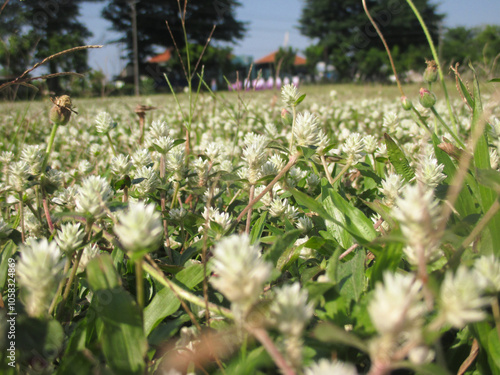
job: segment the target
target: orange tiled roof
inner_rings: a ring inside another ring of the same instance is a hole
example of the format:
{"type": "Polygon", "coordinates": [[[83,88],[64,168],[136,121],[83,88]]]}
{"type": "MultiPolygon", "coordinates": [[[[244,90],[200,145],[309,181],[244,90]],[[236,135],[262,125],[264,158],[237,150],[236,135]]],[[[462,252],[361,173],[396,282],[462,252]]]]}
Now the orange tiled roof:
{"type": "MultiPolygon", "coordinates": [[[[260,64],[273,63],[275,62],[275,58],[278,51],[275,51],[259,59],[254,62],[256,64],[260,64]]],[[[306,59],[297,55],[296,54],[294,62],[294,65],[305,65],[306,63],[306,59]]]]}
{"type": "Polygon", "coordinates": [[[172,55],[171,56],[171,51],[170,49],[166,49],[165,52],[162,53],[152,57],[148,59],[148,62],[153,63],[157,63],[168,62],[170,59],[172,55]]]}

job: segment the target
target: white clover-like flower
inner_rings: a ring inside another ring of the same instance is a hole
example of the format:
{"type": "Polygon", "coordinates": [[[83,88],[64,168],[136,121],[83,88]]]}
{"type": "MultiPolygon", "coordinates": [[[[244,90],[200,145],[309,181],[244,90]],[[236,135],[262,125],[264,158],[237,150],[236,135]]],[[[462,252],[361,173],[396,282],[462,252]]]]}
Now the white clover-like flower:
{"type": "Polygon", "coordinates": [[[109,113],[105,112],[100,112],[96,117],[95,121],[96,129],[98,133],[106,134],[110,132],[116,125],[116,124],[113,120],[112,116],[109,113]]]}
{"type": "Polygon", "coordinates": [[[176,180],[181,180],[184,172],[185,166],[184,159],[185,161],[185,154],[184,156],[185,151],[184,146],[177,146],[172,149],[166,156],[166,168],[170,171],[174,172],[176,180]]]}
{"type": "Polygon", "coordinates": [[[158,151],[162,154],[167,154],[172,148],[174,144],[174,140],[171,137],[167,136],[162,136],[157,138],[152,141],[152,144],[156,146],[157,150],[158,151]]]}
{"type": "Polygon", "coordinates": [[[488,256],[482,256],[475,261],[474,265],[474,269],[476,272],[477,277],[481,282],[483,289],[490,293],[496,293],[500,292],[500,260],[493,255],[488,256]]]}
{"type": "Polygon", "coordinates": [[[211,267],[214,274],[210,281],[213,286],[223,294],[226,298],[232,302],[233,306],[243,314],[257,301],[262,291],[263,284],[267,282],[271,274],[272,265],[262,260],[259,247],[250,244],[250,238],[246,235],[232,235],[232,236],[224,238],[216,245],[213,251],[214,256],[212,259],[211,267]]]}
{"type": "Polygon", "coordinates": [[[114,230],[118,237],[123,247],[129,252],[147,252],[156,250],[161,243],[163,236],[163,228],[161,216],[155,209],[154,204],[146,205],[141,202],[136,203],[130,203],[128,209],[120,213],[118,217],[119,222],[115,225],[114,230]]]}
{"type": "Polygon", "coordinates": [[[295,106],[295,102],[298,100],[301,95],[301,94],[297,89],[297,87],[293,84],[288,84],[283,86],[281,90],[282,100],[284,104],[285,105],[291,107],[295,106]]]}
{"type": "Polygon", "coordinates": [[[14,153],[10,151],[2,151],[0,154],[0,162],[6,165],[10,164],[14,158],[14,153]]]}
{"type": "Polygon", "coordinates": [[[304,371],[304,375],[357,375],[356,367],[350,364],[338,361],[332,361],[325,359],[320,359],[318,362],[308,367],[304,371]]]}
{"type": "Polygon", "coordinates": [[[84,272],[89,262],[94,258],[98,256],[100,252],[99,247],[96,243],[89,243],[83,250],[83,252],[79,263],[77,272],[80,273],[84,272]]]}
{"type": "Polygon", "coordinates": [[[439,220],[439,210],[438,203],[434,198],[432,190],[422,190],[422,188],[416,185],[406,185],[402,191],[402,196],[397,198],[392,211],[394,218],[398,220],[403,234],[407,238],[408,246],[405,250],[409,262],[416,265],[421,257],[419,255],[422,250],[426,262],[431,262],[443,255],[438,246],[439,244],[434,234],[439,220]]]}
{"type": "Polygon", "coordinates": [[[260,169],[262,165],[266,162],[266,148],[267,142],[256,141],[249,144],[243,151],[243,155],[242,159],[246,161],[248,167],[247,176],[248,180],[250,184],[255,185],[257,181],[261,175],[260,169]]]}
{"type": "Polygon", "coordinates": [[[75,186],[69,186],[61,191],[57,192],[55,196],[51,201],[59,206],[60,206],[68,208],[69,210],[73,210],[76,206],[75,200],[78,192],[78,188],[75,186]]]}
{"type": "Polygon", "coordinates": [[[213,142],[209,143],[205,150],[205,155],[213,162],[217,159],[222,152],[224,147],[221,143],[216,142],[213,142]]]}
{"type": "Polygon", "coordinates": [[[17,266],[17,273],[22,294],[28,315],[35,317],[41,317],[47,312],[52,298],[60,281],[64,277],[63,270],[65,261],[61,257],[61,253],[55,241],[50,243],[44,238],[39,241],[30,241],[29,246],[21,245],[21,256],[17,266]]]}
{"type": "Polygon", "coordinates": [[[31,175],[39,175],[42,171],[41,169],[45,155],[45,151],[43,149],[40,145],[28,145],[23,148],[20,159],[28,164],[30,171],[31,175]]]}
{"type": "Polygon", "coordinates": [[[134,179],[142,179],[141,181],[134,185],[134,189],[138,192],[139,195],[144,196],[154,193],[156,189],[159,185],[160,181],[158,173],[151,167],[141,167],[135,171],[134,175],[134,179]]]}
{"type": "Polygon", "coordinates": [[[393,131],[396,126],[398,125],[399,121],[397,114],[394,112],[388,112],[384,117],[383,122],[383,126],[387,128],[391,131],[393,131]]]}
{"type": "Polygon", "coordinates": [[[130,170],[132,166],[132,162],[130,160],[129,155],[126,155],[120,154],[111,159],[111,172],[119,179],[121,179],[128,175],[130,170]]]}
{"type": "Polygon", "coordinates": [[[170,133],[170,129],[165,121],[160,121],[157,120],[153,121],[149,129],[148,128],[148,133],[147,137],[151,140],[157,139],[161,137],[168,137],[170,133]]]}
{"type": "Polygon", "coordinates": [[[93,216],[95,218],[99,218],[105,214],[105,204],[111,199],[113,192],[108,182],[103,177],[97,176],[90,176],[83,180],[76,197],[76,207],[77,211],[93,216]]]}
{"type": "Polygon", "coordinates": [[[306,233],[311,229],[313,228],[313,223],[311,219],[308,217],[305,216],[297,218],[295,225],[296,227],[304,233],[306,233]]]}
{"type": "Polygon", "coordinates": [[[384,201],[388,206],[392,206],[397,198],[398,198],[400,194],[400,190],[403,185],[403,181],[400,175],[396,174],[391,174],[381,181],[382,187],[378,190],[385,195],[384,201]]]}
{"type": "Polygon", "coordinates": [[[483,309],[489,302],[489,298],[482,296],[481,281],[474,270],[469,270],[465,265],[460,265],[455,273],[448,271],[445,275],[440,291],[439,308],[439,316],[444,322],[449,324],[458,329],[462,328],[469,323],[480,321],[487,317],[483,309]]]}
{"type": "Polygon", "coordinates": [[[347,161],[346,162],[350,164],[354,164],[358,162],[362,157],[361,153],[364,148],[363,140],[362,136],[358,133],[351,133],[346,139],[342,146],[342,150],[346,153],[347,157],[347,161]]]}
{"type": "Polygon", "coordinates": [[[85,176],[91,172],[94,168],[94,166],[87,160],[80,160],[77,165],[77,168],[80,175],[85,176]]]}
{"type": "Polygon", "coordinates": [[[138,169],[149,166],[153,163],[150,153],[147,149],[143,148],[140,148],[133,153],[132,157],[132,161],[135,168],[138,169]]]}
{"type": "Polygon", "coordinates": [[[373,154],[376,150],[378,146],[378,142],[377,138],[372,135],[365,135],[367,136],[363,137],[364,151],[368,154],[373,154]]]}
{"type": "Polygon", "coordinates": [[[291,187],[296,187],[300,180],[301,180],[306,177],[307,173],[307,171],[305,171],[297,167],[292,167],[289,171],[286,180],[287,185],[291,187]]]}
{"type": "Polygon", "coordinates": [[[0,219],[0,240],[3,239],[7,238],[11,233],[13,229],[8,223],[7,224],[1,216],[0,219]]]}
{"type": "Polygon", "coordinates": [[[219,209],[211,207],[207,208],[205,205],[204,211],[202,215],[205,220],[213,222],[221,226],[221,231],[218,231],[219,236],[223,234],[230,228],[232,222],[231,215],[226,212],[219,212],[219,209]]]}
{"type": "Polygon", "coordinates": [[[272,201],[269,206],[269,212],[272,217],[282,217],[287,209],[288,205],[288,201],[286,198],[282,200],[281,198],[277,197],[275,197],[272,201]]]}
{"type": "Polygon", "coordinates": [[[374,295],[368,306],[368,311],[371,319],[375,327],[380,334],[389,334],[396,335],[413,327],[421,325],[423,316],[426,310],[422,298],[422,283],[412,275],[393,274],[389,272],[385,272],[383,277],[384,283],[378,282],[375,287],[374,295]]]}
{"type": "Polygon", "coordinates": [[[421,158],[415,173],[417,180],[421,182],[427,186],[432,189],[441,183],[446,177],[446,175],[442,173],[444,166],[443,164],[438,164],[437,159],[431,155],[432,156],[421,158]]]}
{"type": "Polygon", "coordinates": [[[15,162],[10,165],[9,170],[9,184],[15,192],[19,192],[23,191],[28,181],[29,173],[29,168],[28,164],[24,161],[18,161],[20,162],[15,162]]]}
{"type": "Polygon", "coordinates": [[[316,174],[311,172],[311,173],[308,174],[306,178],[306,188],[310,191],[311,191],[315,190],[317,186],[321,183],[321,178],[316,174]]]}
{"type": "Polygon", "coordinates": [[[318,117],[313,114],[307,111],[297,114],[295,125],[293,130],[296,141],[296,146],[317,146],[320,141],[320,134],[321,130],[318,117]]]}
{"type": "Polygon", "coordinates": [[[52,189],[56,190],[60,187],[61,187],[63,179],[63,174],[60,170],[54,169],[49,169],[45,174],[45,180],[44,182],[45,186],[49,187],[52,189]]]}
{"type": "Polygon", "coordinates": [[[60,230],[58,230],[55,239],[61,251],[65,253],[69,256],[72,252],[82,245],[85,236],[85,232],[79,223],[68,223],[62,225],[60,230]]]}
{"type": "Polygon", "coordinates": [[[188,212],[187,210],[186,210],[182,207],[178,208],[174,208],[169,211],[169,215],[171,219],[172,220],[177,223],[183,221],[186,216],[187,216],[188,212]]]}
{"type": "Polygon", "coordinates": [[[300,283],[296,282],[291,285],[286,285],[276,291],[276,294],[270,309],[273,322],[280,332],[287,336],[301,337],[304,328],[312,316],[313,312],[313,304],[307,302],[308,298],[308,292],[304,289],[300,289],[300,283]]]}

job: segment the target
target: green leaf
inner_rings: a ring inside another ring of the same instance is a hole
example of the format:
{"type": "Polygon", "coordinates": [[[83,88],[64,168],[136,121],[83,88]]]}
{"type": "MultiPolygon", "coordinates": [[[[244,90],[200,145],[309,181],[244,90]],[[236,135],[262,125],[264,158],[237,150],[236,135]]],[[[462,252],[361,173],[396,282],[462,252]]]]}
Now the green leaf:
{"type": "Polygon", "coordinates": [[[275,267],[279,268],[278,264],[280,260],[280,266],[284,266],[284,262],[290,254],[289,253],[285,254],[286,249],[293,250],[292,246],[302,233],[300,230],[294,230],[285,233],[285,234],[277,238],[273,245],[264,255],[264,259],[273,263],[275,267]],[[283,258],[284,253],[285,257],[283,258]]]}
{"type": "Polygon", "coordinates": [[[477,180],[480,184],[490,188],[500,195],[500,172],[492,169],[476,169],[476,174],[477,180]]]}
{"type": "MultiPolygon", "coordinates": [[[[476,168],[489,170],[491,169],[488,142],[486,134],[486,130],[484,130],[477,142],[476,148],[474,152],[474,162],[476,168]]],[[[471,126],[471,132],[473,133],[476,128],[480,126],[480,122],[484,120],[478,80],[474,70],[474,94],[475,104],[473,108],[473,116],[471,126]]],[[[491,237],[491,248],[496,249],[497,255],[500,248],[500,225],[500,213],[497,213],[489,222],[487,227],[491,237]]],[[[488,211],[488,210],[498,197],[497,193],[488,187],[483,186],[479,186],[480,203],[484,213],[488,211]]]]}
{"type": "Polygon", "coordinates": [[[331,199],[331,204],[328,205],[330,214],[335,214],[337,220],[343,224],[344,228],[362,244],[367,244],[375,239],[377,235],[371,220],[367,218],[363,212],[349,203],[336,192],[332,189],[329,189],[329,195],[327,199],[331,199]]]}
{"type": "Polygon", "coordinates": [[[385,132],[384,136],[387,148],[389,159],[391,163],[394,167],[397,173],[404,177],[407,182],[413,179],[415,175],[414,172],[410,166],[408,161],[404,153],[389,135],[385,132]]]}
{"type": "Polygon", "coordinates": [[[363,293],[365,286],[365,260],[366,254],[364,249],[357,249],[353,258],[346,262],[338,264],[337,281],[339,289],[339,293],[346,298],[357,302],[363,293]]]}
{"type": "Polygon", "coordinates": [[[94,293],[88,314],[93,314],[97,320],[102,322],[102,331],[99,338],[103,353],[110,368],[116,373],[128,375],[139,375],[144,373],[145,367],[144,359],[147,349],[147,343],[144,333],[141,312],[131,295],[121,287],[120,278],[113,265],[112,259],[107,253],[91,260],[87,267],[87,278],[90,286],[94,293]]]}
{"type": "Polygon", "coordinates": [[[336,326],[330,323],[323,322],[318,324],[313,331],[313,335],[319,340],[323,342],[339,344],[345,345],[349,346],[354,347],[364,352],[368,352],[368,345],[361,339],[352,333],[345,331],[345,329],[336,326]]]}
{"type": "Polygon", "coordinates": [[[492,360],[495,364],[498,369],[500,369],[500,340],[498,335],[498,331],[496,329],[492,329],[489,334],[488,337],[488,342],[489,356],[490,354],[492,360]]]}
{"type": "Polygon", "coordinates": [[[20,354],[18,360],[20,361],[43,360],[49,363],[53,361],[59,354],[64,342],[64,331],[60,323],[55,320],[44,320],[32,318],[25,316],[20,316],[16,322],[16,348],[20,354]]]}
{"type": "MultiPolygon", "coordinates": [[[[155,296],[150,303],[144,310],[144,331],[147,337],[151,332],[162,320],[176,312],[181,305],[179,300],[175,294],[170,288],[167,287],[160,290],[155,296]]],[[[182,270],[176,274],[176,283],[179,284],[187,289],[191,289],[203,281],[203,265],[199,264],[195,264],[182,270]]]]}
{"type": "Polygon", "coordinates": [[[488,82],[492,83],[496,82],[500,82],[500,78],[493,78],[492,80],[491,78],[488,82]]]}
{"type": "Polygon", "coordinates": [[[406,362],[401,362],[397,363],[397,367],[410,369],[414,371],[419,375],[452,375],[449,371],[436,364],[431,363],[422,365],[418,365],[408,361],[404,361],[406,362]]]}
{"type": "Polygon", "coordinates": [[[403,255],[403,251],[404,243],[400,242],[391,241],[385,246],[381,252],[376,256],[374,265],[369,269],[370,273],[370,279],[369,277],[370,286],[373,288],[378,281],[382,281],[383,277],[383,273],[387,271],[396,271],[403,255]]]}
{"type": "Polygon", "coordinates": [[[264,229],[267,216],[267,211],[265,211],[254,224],[250,233],[250,243],[253,244],[259,241],[260,238],[264,229]]]}
{"type": "Polygon", "coordinates": [[[307,94],[304,94],[302,95],[295,101],[294,106],[297,106],[305,99],[306,95],[307,94]]]}
{"type": "Polygon", "coordinates": [[[323,207],[323,205],[311,197],[304,193],[295,189],[288,190],[291,192],[298,204],[302,205],[307,208],[312,212],[316,213],[324,219],[326,220],[335,221],[330,215],[323,207]]]}
{"type": "Polygon", "coordinates": [[[13,256],[17,250],[17,247],[11,239],[2,247],[0,254],[0,291],[2,291],[2,295],[6,294],[4,291],[6,286],[5,284],[9,275],[8,276],[9,269],[9,265],[14,266],[10,269],[14,272],[11,276],[12,279],[15,279],[15,261],[13,258],[13,256]]]}
{"type": "Polygon", "coordinates": [[[302,146],[297,146],[297,147],[301,152],[303,156],[306,160],[310,159],[316,152],[317,147],[312,146],[308,147],[302,146]]]}

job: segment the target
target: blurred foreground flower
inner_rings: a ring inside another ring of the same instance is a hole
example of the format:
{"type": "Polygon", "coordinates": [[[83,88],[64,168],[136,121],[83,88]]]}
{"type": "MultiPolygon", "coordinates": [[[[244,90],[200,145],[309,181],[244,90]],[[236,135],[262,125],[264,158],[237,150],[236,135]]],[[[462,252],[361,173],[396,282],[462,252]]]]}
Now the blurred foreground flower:
{"type": "Polygon", "coordinates": [[[27,313],[33,317],[40,317],[47,312],[52,298],[63,275],[64,261],[61,257],[61,253],[55,241],[50,243],[45,238],[39,241],[31,241],[29,246],[21,246],[21,256],[17,266],[17,273],[27,313]]]}
{"type": "Polygon", "coordinates": [[[263,284],[269,279],[272,267],[260,257],[260,249],[256,246],[251,245],[248,235],[232,235],[221,240],[216,246],[213,251],[214,257],[212,261],[212,269],[215,274],[210,281],[212,285],[228,298],[232,302],[232,306],[235,311],[244,315],[248,310],[258,299],[262,291],[263,284]]]}

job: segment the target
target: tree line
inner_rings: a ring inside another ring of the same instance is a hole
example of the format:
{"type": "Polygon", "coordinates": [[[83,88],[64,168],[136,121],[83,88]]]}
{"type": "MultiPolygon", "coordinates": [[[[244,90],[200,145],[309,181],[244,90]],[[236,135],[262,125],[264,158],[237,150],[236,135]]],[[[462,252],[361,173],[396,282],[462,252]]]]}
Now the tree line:
{"type": "MultiPolygon", "coordinates": [[[[122,36],[110,42],[122,43],[125,51],[122,57],[125,61],[132,61],[133,55],[131,1],[135,1],[137,18],[138,52],[141,73],[154,77],[154,72],[147,65],[147,58],[160,50],[173,47],[172,36],[183,57],[188,47],[193,66],[201,54],[214,25],[217,25],[203,59],[206,76],[227,75],[237,69],[249,69],[244,66],[234,64],[231,44],[243,40],[250,23],[236,19],[236,10],[242,3],[236,0],[190,1],[185,9],[186,36],[178,13],[184,12],[183,1],[147,0],[88,0],[84,1],[68,0],[35,1],[10,1],[0,15],[0,65],[2,80],[18,76],[37,61],[60,51],[84,44],[92,34],[87,23],[79,18],[82,7],[91,2],[103,2],[102,17],[111,22],[111,27],[122,36]]],[[[318,61],[334,67],[334,78],[339,81],[384,81],[392,73],[382,44],[365,14],[360,0],[305,0],[298,26],[301,33],[313,40],[305,52],[308,71],[314,77],[318,61]]],[[[446,63],[466,65],[469,60],[479,63],[484,73],[491,76],[498,75],[498,53],[500,49],[500,26],[492,25],[474,28],[459,27],[443,29],[444,15],[439,13],[436,4],[428,0],[413,0],[426,22],[433,40],[440,46],[440,55],[446,63]]],[[[367,0],[367,5],[385,37],[394,57],[398,71],[421,70],[430,54],[424,33],[404,0],[367,0]]],[[[65,71],[89,72],[86,50],[49,61],[47,68],[50,74],[65,71]]],[[[183,80],[183,71],[177,54],[174,50],[168,66],[169,75],[183,80]]],[[[69,89],[69,78],[47,80],[48,89],[56,93],[69,89]]],[[[284,57],[280,72],[291,73],[294,68],[291,62],[295,51],[280,50],[284,57]]],[[[102,81],[104,74],[94,71],[87,76],[92,80],[102,81]]]]}

